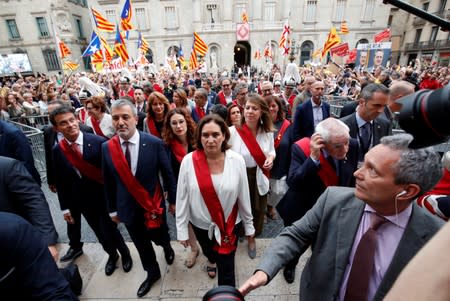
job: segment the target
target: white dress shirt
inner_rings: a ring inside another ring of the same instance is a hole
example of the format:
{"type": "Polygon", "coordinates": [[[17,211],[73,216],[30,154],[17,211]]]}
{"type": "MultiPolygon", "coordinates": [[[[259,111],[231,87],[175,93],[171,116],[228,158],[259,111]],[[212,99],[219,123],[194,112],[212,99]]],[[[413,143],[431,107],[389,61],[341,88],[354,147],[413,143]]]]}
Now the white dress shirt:
{"type": "MultiPolygon", "coordinates": [[[[239,134],[234,126],[229,128],[230,132],[230,137],[229,144],[231,145],[231,149],[243,156],[247,168],[251,168],[257,166],[256,180],[259,194],[264,195],[268,193],[269,189],[269,179],[263,174],[262,170],[258,167],[256,162],[253,157],[250,153],[246,145],[239,134]]],[[[270,155],[275,159],[276,154],[274,146],[274,141],[273,132],[265,132],[260,130],[257,135],[256,139],[259,145],[266,157],[270,155]]]]}
{"type": "MultiPolygon", "coordinates": [[[[138,159],[139,151],[139,146],[140,138],[138,130],[135,130],[135,132],[132,137],[127,141],[129,142],[128,146],[130,154],[131,164],[131,170],[133,175],[135,175],[137,168],[138,159]]],[[[122,149],[125,155],[126,146],[124,144],[125,140],[123,139],[119,136],[119,139],[122,149]]]]}
{"type": "MultiPolygon", "coordinates": [[[[220,242],[220,232],[217,226],[212,220],[199,188],[198,182],[194,172],[192,153],[188,153],[183,159],[180,168],[176,199],[177,208],[176,212],[177,240],[188,240],[188,222],[201,229],[209,230],[211,239],[213,232],[216,240],[220,242]]],[[[221,176],[213,176],[214,186],[224,212],[225,219],[227,219],[231,213],[235,203],[238,202],[238,210],[239,214],[237,219],[236,224],[242,220],[246,235],[253,235],[255,231],[253,224],[253,217],[251,211],[250,198],[245,164],[242,156],[230,150],[225,151],[224,169],[221,176]]]]}

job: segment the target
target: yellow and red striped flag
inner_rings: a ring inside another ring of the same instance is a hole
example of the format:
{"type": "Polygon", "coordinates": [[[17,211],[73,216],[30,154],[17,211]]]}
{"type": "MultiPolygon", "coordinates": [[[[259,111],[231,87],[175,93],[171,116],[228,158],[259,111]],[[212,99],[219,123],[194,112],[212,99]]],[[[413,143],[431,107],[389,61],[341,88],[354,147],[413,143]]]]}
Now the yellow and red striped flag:
{"type": "Polygon", "coordinates": [[[265,45],[263,56],[266,57],[272,58],[272,48],[269,41],[268,43],[267,41],[266,47],[265,45]]]}
{"type": "Polygon", "coordinates": [[[241,15],[241,21],[244,23],[248,23],[248,15],[245,8],[244,10],[243,8],[241,15]]]}
{"type": "Polygon", "coordinates": [[[317,50],[313,52],[312,57],[315,58],[322,58],[322,48],[321,48],[317,49],[317,50]]]}
{"type": "Polygon", "coordinates": [[[140,31],[139,33],[138,42],[138,48],[141,53],[147,53],[149,49],[149,45],[148,43],[142,35],[140,31]]]}
{"type": "Polygon", "coordinates": [[[103,55],[101,50],[100,50],[96,52],[91,56],[91,63],[93,64],[102,63],[103,61],[103,55]]]}
{"type": "Polygon", "coordinates": [[[123,7],[121,15],[121,27],[124,31],[128,31],[134,29],[133,25],[131,23],[132,13],[131,0],[126,0],[123,7]]]}
{"type": "Polygon", "coordinates": [[[79,66],[79,64],[74,63],[70,61],[65,61],[63,64],[63,69],[65,70],[69,70],[73,71],[77,69],[79,66]]]}
{"type": "Polygon", "coordinates": [[[208,50],[208,46],[207,45],[200,37],[195,31],[194,33],[194,48],[196,53],[200,56],[205,56],[208,50]]]}
{"type": "Polygon", "coordinates": [[[328,52],[331,48],[339,44],[341,41],[340,37],[338,35],[335,27],[332,27],[325,43],[323,47],[322,53],[322,57],[324,57],[328,52]]]}
{"type": "Polygon", "coordinates": [[[194,45],[191,50],[191,52],[189,62],[189,67],[191,70],[199,68],[198,67],[198,63],[196,51],[194,45]]]}
{"type": "Polygon", "coordinates": [[[346,20],[342,21],[340,31],[341,34],[348,34],[349,32],[348,26],[346,21],[344,21],[346,20]]]}
{"type": "Polygon", "coordinates": [[[106,61],[109,62],[112,60],[114,55],[113,51],[107,42],[106,39],[100,36],[101,45],[104,55],[106,61]]]}
{"type": "Polygon", "coordinates": [[[101,15],[98,11],[93,8],[91,8],[92,13],[94,17],[94,20],[96,24],[97,29],[108,32],[113,32],[114,30],[115,25],[107,20],[106,18],[101,15]]]}
{"type": "Polygon", "coordinates": [[[257,59],[261,59],[261,53],[260,49],[258,49],[255,51],[254,58],[257,59]]]}
{"type": "Polygon", "coordinates": [[[69,48],[67,47],[63,41],[59,41],[59,43],[58,44],[61,56],[61,59],[63,59],[71,54],[71,52],[69,48]]]}
{"type": "Polygon", "coordinates": [[[120,32],[119,28],[117,25],[117,30],[115,42],[114,47],[115,52],[122,60],[125,65],[127,63],[129,59],[129,55],[122,35],[120,32]]]}

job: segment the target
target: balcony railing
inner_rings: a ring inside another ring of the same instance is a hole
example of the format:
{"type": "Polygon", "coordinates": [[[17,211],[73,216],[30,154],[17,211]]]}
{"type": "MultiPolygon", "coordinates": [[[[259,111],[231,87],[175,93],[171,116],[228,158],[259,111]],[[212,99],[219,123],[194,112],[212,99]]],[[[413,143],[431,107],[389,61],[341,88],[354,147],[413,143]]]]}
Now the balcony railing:
{"type": "Polygon", "coordinates": [[[217,31],[225,29],[222,23],[203,23],[202,26],[202,31],[217,31]]]}
{"type": "Polygon", "coordinates": [[[416,43],[409,43],[405,44],[405,51],[410,51],[429,50],[449,48],[450,48],[450,40],[438,40],[434,41],[424,41],[416,43]]]}
{"type": "Polygon", "coordinates": [[[416,16],[415,18],[414,16],[413,22],[413,26],[422,26],[426,24],[426,20],[416,16]]]}

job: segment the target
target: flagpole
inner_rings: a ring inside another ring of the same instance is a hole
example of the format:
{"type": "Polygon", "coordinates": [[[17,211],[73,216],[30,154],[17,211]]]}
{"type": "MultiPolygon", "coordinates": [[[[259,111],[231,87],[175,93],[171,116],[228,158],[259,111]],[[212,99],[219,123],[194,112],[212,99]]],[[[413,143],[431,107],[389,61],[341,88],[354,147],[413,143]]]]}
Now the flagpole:
{"type": "Polygon", "coordinates": [[[54,26],[53,19],[50,11],[49,15],[52,29],[54,38],[55,45],[57,46],[58,58],[62,69],[63,66],[63,63],[61,55],[59,48],[59,45],[57,39],[57,34],[54,26]]]}

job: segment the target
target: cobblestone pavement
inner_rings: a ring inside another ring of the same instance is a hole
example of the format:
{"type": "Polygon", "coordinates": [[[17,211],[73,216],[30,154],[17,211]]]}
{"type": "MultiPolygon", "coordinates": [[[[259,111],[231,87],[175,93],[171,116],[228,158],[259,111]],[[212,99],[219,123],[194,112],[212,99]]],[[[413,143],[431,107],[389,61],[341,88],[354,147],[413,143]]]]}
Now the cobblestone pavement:
{"type": "MultiPolygon", "coordinates": [[[[44,182],[41,189],[43,190],[50,208],[56,228],[58,232],[60,242],[67,243],[68,239],[66,232],[66,224],[63,219],[58,200],[57,195],[48,189],[48,185],[44,182]]],[[[281,219],[272,220],[268,218],[264,226],[263,231],[259,238],[273,238],[279,234],[283,227],[283,223],[281,219]]],[[[82,241],[87,243],[98,242],[93,232],[83,218],[82,223],[82,241]]],[[[168,214],[168,222],[170,235],[172,240],[176,240],[175,218],[168,214]]],[[[119,228],[123,236],[126,241],[131,241],[131,240],[123,224],[120,224],[119,228]]]]}

